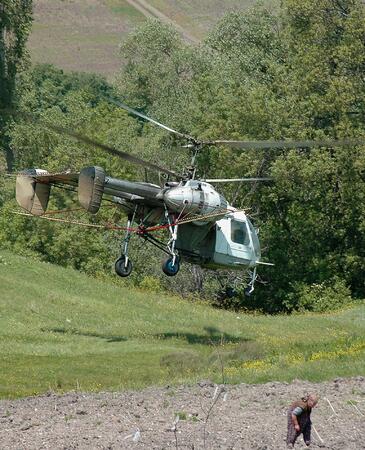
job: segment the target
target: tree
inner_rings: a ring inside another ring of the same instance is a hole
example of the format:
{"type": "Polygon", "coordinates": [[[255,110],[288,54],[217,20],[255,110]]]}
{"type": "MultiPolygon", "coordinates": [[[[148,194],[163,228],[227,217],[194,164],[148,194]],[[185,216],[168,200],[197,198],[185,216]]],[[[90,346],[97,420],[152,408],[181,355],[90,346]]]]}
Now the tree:
{"type": "MultiPolygon", "coordinates": [[[[268,256],[275,263],[277,268],[266,271],[271,284],[259,293],[262,303],[271,304],[274,310],[282,302],[290,309],[295,306],[292,293],[305,292],[298,287],[303,283],[308,286],[324,283],[335,283],[338,277],[351,289],[353,295],[363,297],[365,293],[362,275],[365,268],[364,242],[365,238],[363,225],[365,188],[364,181],[364,146],[327,149],[306,149],[281,155],[273,162],[271,170],[275,178],[275,186],[258,199],[264,224],[262,236],[263,241],[269,249],[268,256]]],[[[276,119],[282,122],[287,138],[336,138],[351,137],[358,138],[365,135],[364,118],[365,83],[363,78],[365,57],[364,47],[365,37],[365,6],[359,1],[321,0],[317,2],[289,0],[282,3],[282,38],[287,41],[288,52],[283,65],[285,80],[280,89],[280,96],[287,111],[281,115],[278,109],[276,119]]]]}
{"type": "MultiPolygon", "coordinates": [[[[2,0],[0,7],[0,109],[10,109],[14,106],[17,74],[23,68],[26,63],[26,58],[27,54],[25,46],[32,22],[32,0],[2,0]]],[[[0,114],[0,144],[3,148],[6,154],[7,168],[9,172],[13,170],[14,156],[9,144],[9,140],[6,134],[9,115],[0,114]]]]}

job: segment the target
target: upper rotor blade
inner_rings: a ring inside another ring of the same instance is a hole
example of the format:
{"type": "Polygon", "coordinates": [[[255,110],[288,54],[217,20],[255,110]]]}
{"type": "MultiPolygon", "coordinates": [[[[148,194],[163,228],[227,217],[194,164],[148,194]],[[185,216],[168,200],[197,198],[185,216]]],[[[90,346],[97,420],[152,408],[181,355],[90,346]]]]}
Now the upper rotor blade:
{"type": "Polygon", "coordinates": [[[155,164],[146,161],[130,154],[114,148],[114,147],[104,144],[75,132],[65,129],[65,128],[44,123],[48,128],[52,129],[57,132],[62,134],[66,134],[80,141],[98,148],[101,149],[114,156],[117,156],[125,160],[130,162],[156,171],[165,173],[174,177],[180,178],[182,177],[175,172],[155,164]]]}
{"type": "MultiPolygon", "coordinates": [[[[108,145],[104,144],[71,130],[61,126],[52,124],[48,122],[40,120],[37,120],[38,123],[60,134],[66,135],[86,144],[93,146],[105,151],[113,156],[117,156],[125,160],[135,164],[149,168],[158,172],[162,172],[177,178],[181,179],[182,176],[173,171],[170,170],[153,163],[148,162],[142,159],[108,145]]],[[[30,113],[19,111],[6,110],[10,114],[19,115],[31,121],[35,121],[35,117],[30,113]]]]}
{"type": "Polygon", "coordinates": [[[365,142],[365,138],[354,139],[348,138],[349,139],[331,140],[310,140],[288,141],[284,140],[274,141],[246,141],[224,140],[206,141],[205,144],[222,145],[226,145],[234,148],[249,149],[270,149],[293,148],[318,147],[337,147],[359,145],[363,145],[365,142]]]}
{"type": "Polygon", "coordinates": [[[200,180],[209,183],[217,183],[236,182],[247,182],[266,181],[271,181],[274,179],[270,178],[260,177],[262,178],[246,178],[226,179],[210,179],[200,180]]]}
{"type": "Polygon", "coordinates": [[[167,126],[155,120],[136,110],[126,105],[119,101],[109,97],[105,97],[108,101],[124,109],[130,113],[134,115],[142,118],[178,136],[195,142],[196,140],[195,138],[189,135],[182,133],[167,126]]]}

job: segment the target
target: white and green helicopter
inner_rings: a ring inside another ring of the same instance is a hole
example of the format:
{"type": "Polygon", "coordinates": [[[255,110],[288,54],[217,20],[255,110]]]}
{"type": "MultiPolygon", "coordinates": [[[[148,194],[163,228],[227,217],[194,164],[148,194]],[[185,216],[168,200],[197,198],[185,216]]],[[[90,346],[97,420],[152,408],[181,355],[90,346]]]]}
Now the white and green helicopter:
{"type": "Polygon", "coordinates": [[[86,167],[75,173],[56,173],[52,174],[40,169],[28,169],[18,174],[16,184],[16,198],[19,205],[31,215],[45,216],[52,186],[68,185],[77,190],[79,204],[91,214],[97,214],[104,198],[112,202],[127,215],[126,227],[119,227],[126,231],[121,247],[121,254],[115,263],[115,272],[122,277],[127,277],[132,271],[132,263],[129,257],[129,244],[133,233],[162,250],[167,256],[162,266],[163,272],[169,276],[174,276],[179,272],[180,264],[184,260],[208,269],[233,269],[248,272],[249,278],[246,288],[246,294],[252,293],[257,276],[257,265],[270,263],[261,262],[261,254],[258,232],[244,212],[233,207],[212,185],[224,182],[266,181],[270,178],[206,179],[196,179],[195,157],[204,145],[223,145],[243,149],[301,148],[316,146],[330,147],[360,144],[359,140],[325,141],[257,141],[253,142],[225,140],[203,141],[170,128],[114,99],[108,99],[132,114],[150,122],[187,141],[187,145],[192,151],[192,163],[187,173],[182,175],[170,170],[63,128],[43,122],[43,125],[57,132],[66,134],[74,138],[138,165],[167,175],[175,181],[166,181],[162,186],[146,182],[135,182],[109,177],[102,168],[97,166],[86,167]],[[165,242],[155,237],[154,231],[165,228],[170,236],[165,242]]]}

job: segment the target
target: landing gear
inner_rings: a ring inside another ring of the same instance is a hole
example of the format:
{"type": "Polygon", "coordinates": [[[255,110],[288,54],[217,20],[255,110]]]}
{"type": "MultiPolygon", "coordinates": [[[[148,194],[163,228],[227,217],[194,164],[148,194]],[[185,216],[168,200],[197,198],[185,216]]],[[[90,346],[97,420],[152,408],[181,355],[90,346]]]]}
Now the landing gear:
{"type": "Polygon", "coordinates": [[[115,272],[121,277],[126,277],[130,275],[132,271],[132,264],[128,257],[124,255],[123,255],[115,261],[115,272]]]}
{"type": "Polygon", "coordinates": [[[116,260],[115,265],[115,272],[121,277],[126,277],[130,275],[132,271],[132,264],[128,256],[128,251],[129,243],[131,236],[131,226],[134,220],[137,207],[132,215],[128,215],[128,219],[127,224],[125,237],[123,242],[122,253],[120,257],[116,260]]]}
{"type": "Polygon", "coordinates": [[[253,291],[253,288],[251,287],[247,287],[244,289],[244,293],[246,297],[250,297],[253,291]]]}
{"type": "Polygon", "coordinates": [[[179,258],[175,257],[170,257],[164,261],[162,265],[162,269],[164,273],[168,276],[175,276],[178,272],[180,268],[180,265],[179,258]]]}
{"type": "Polygon", "coordinates": [[[133,214],[128,215],[128,219],[125,236],[121,246],[121,255],[115,263],[115,272],[121,277],[126,277],[130,275],[132,271],[132,264],[128,256],[129,241],[134,230],[138,236],[151,243],[161,250],[168,254],[168,258],[164,262],[162,266],[163,272],[168,276],[174,276],[179,272],[180,266],[180,259],[176,246],[178,227],[176,223],[179,220],[169,214],[168,210],[165,206],[165,216],[170,234],[170,240],[165,244],[151,235],[146,225],[147,221],[145,217],[141,222],[137,229],[132,230],[131,226],[134,221],[137,209],[137,205],[133,214]]]}
{"type": "Polygon", "coordinates": [[[250,281],[244,291],[245,295],[245,296],[250,297],[254,290],[254,284],[257,278],[257,271],[256,267],[255,267],[252,272],[249,272],[250,276],[250,281]]]}
{"type": "Polygon", "coordinates": [[[165,216],[167,221],[169,225],[169,229],[171,237],[167,245],[168,252],[171,256],[162,263],[162,269],[164,273],[168,276],[175,276],[178,272],[180,268],[180,263],[177,250],[176,249],[176,244],[178,228],[178,225],[172,223],[166,207],[165,216]]]}

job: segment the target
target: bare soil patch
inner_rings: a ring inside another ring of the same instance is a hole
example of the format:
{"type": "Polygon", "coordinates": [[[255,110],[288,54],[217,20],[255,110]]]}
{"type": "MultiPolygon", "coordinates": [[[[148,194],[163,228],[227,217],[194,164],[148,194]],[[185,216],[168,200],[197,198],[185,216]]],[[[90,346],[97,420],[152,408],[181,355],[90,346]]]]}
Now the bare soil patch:
{"type": "MultiPolygon", "coordinates": [[[[318,407],[312,411],[312,421],[318,433],[312,432],[312,448],[322,448],[334,450],[360,450],[365,448],[364,428],[365,410],[365,377],[358,377],[317,383],[295,380],[291,384],[272,382],[260,385],[216,385],[207,380],[191,386],[151,388],[136,392],[106,393],[91,394],[74,392],[63,395],[48,394],[19,400],[4,400],[0,402],[0,449],[185,449],[243,449],[258,450],[285,449],[287,407],[294,400],[307,392],[317,392],[321,397],[318,407]]],[[[301,436],[296,445],[297,450],[305,448],[301,436]]]]}

